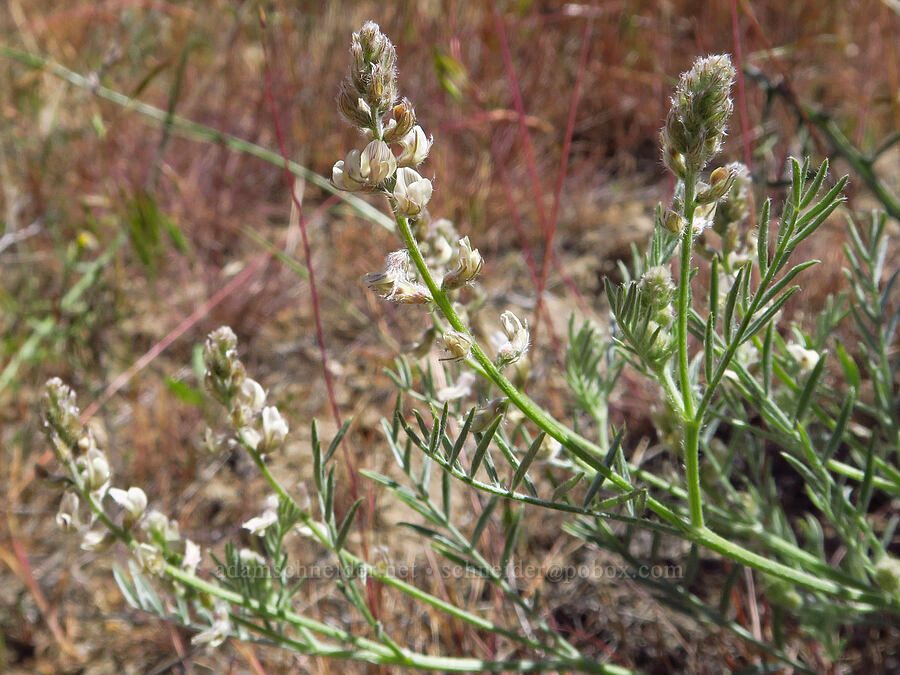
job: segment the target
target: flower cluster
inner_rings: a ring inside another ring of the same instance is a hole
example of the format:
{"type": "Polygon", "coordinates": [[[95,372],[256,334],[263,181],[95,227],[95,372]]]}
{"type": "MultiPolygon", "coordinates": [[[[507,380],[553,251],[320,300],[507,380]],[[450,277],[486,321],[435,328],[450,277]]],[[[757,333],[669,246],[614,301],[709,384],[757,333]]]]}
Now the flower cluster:
{"type": "Polygon", "coordinates": [[[264,455],[278,449],[284,441],[288,432],[288,425],[276,407],[266,405],[266,393],[260,384],[247,376],[245,369],[237,355],[237,339],[230,327],[221,327],[208,335],[203,352],[203,360],[206,368],[205,383],[207,389],[230,413],[232,422],[238,434],[239,439],[252,449],[264,455]]]}
{"type": "Polygon", "coordinates": [[[422,214],[432,195],[433,188],[430,180],[421,176],[416,169],[428,156],[432,141],[417,124],[414,110],[408,99],[398,100],[395,47],[374,22],[368,22],[352,37],[351,50],[352,63],[348,75],[342,83],[338,96],[338,109],[345,120],[362,132],[369,141],[364,149],[352,149],[344,159],[335,163],[332,172],[332,182],[338,188],[347,191],[383,192],[389,196],[397,212],[405,217],[416,218],[422,214]]]}
{"type": "Polygon", "coordinates": [[[688,169],[696,175],[720,149],[732,107],[730,92],[736,73],[728,55],[713,55],[696,61],[690,71],[683,74],[671,102],[671,107],[661,134],[661,144],[664,163],[678,176],[684,178],[688,169]]]}
{"type": "Polygon", "coordinates": [[[202,557],[199,546],[190,540],[181,538],[177,523],[156,510],[147,510],[148,498],[141,488],[132,486],[127,489],[112,487],[112,472],[106,455],[98,446],[94,434],[80,424],[74,392],[57,377],[46,383],[42,412],[45,434],[56,451],[57,457],[67,470],[69,488],[63,493],[56,519],[57,524],[64,531],[81,536],[81,548],[90,551],[102,551],[118,540],[128,545],[139,567],[150,575],[160,576],[168,563],[193,574],[202,557]],[[118,515],[112,505],[118,506],[118,515]]]}

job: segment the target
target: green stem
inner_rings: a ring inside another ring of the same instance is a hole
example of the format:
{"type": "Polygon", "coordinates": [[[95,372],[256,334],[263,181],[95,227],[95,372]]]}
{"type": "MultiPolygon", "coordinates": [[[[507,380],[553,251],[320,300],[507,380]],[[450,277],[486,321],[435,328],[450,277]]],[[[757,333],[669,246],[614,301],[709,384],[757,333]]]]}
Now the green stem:
{"type": "MultiPolygon", "coordinates": [[[[541,670],[574,670],[615,675],[626,675],[632,672],[624,668],[583,659],[573,659],[490,661],[473,658],[461,658],[433,656],[403,650],[400,654],[380,643],[370,639],[356,636],[348,632],[283,608],[276,608],[215,585],[172,565],[166,564],[164,574],[198,591],[223,600],[230,604],[246,608],[255,615],[288,622],[293,625],[353,646],[357,649],[325,648],[324,653],[332,657],[341,657],[383,665],[393,665],[426,670],[435,670],[449,672],[472,672],[495,671],[527,672],[541,670]]],[[[251,626],[242,621],[244,625],[279,642],[289,643],[292,647],[302,650],[304,646],[303,641],[285,640],[282,636],[258,626],[251,626]]]]}
{"type": "Polygon", "coordinates": [[[688,171],[684,183],[684,217],[685,221],[680,246],[680,263],[677,302],[676,333],[679,381],[683,402],[685,420],[693,419],[695,412],[694,392],[690,382],[688,342],[688,321],[692,298],[690,286],[693,237],[693,222],[695,207],[694,193],[696,176],[693,171],[688,171]]]}
{"type": "Polygon", "coordinates": [[[686,481],[691,522],[694,527],[704,528],[704,520],[700,479],[699,458],[699,431],[700,427],[698,421],[690,421],[685,423],[684,430],[684,439],[685,459],[686,481]]]}
{"type": "Polygon", "coordinates": [[[684,432],[683,448],[690,515],[692,526],[701,530],[704,528],[704,523],[699,464],[699,430],[702,418],[697,412],[695,406],[695,396],[690,376],[688,337],[688,322],[692,301],[690,284],[691,276],[693,237],[693,223],[695,208],[695,191],[696,173],[690,169],[685,176],[684,187],[684,228],[681,241],[679,279],[677,302],[677,326],[676,331],[679,380],[683,408],[684,432]]]}
{"type": "MultiPolygon", "coordinates": [[[[702,525],[687,524],[677,513],[654,497],[648,496],[647,507],[661,518],[681,531],[685,539],[720,553],[749,567],[797,584],[809,590],[818,591],[848,600],[868,602],[875,606],[889,607],[897,611],[896,603],[879,593],[847,588],[837,583],[764,557],[724,539],[702,525]]],[[[603,473],[619,491],[626,492],[634,489],[628,480],[604,466],[598,459],[599,447],[562,425],[507,380],[473,339],[471,356],[479,365],[490,380],[537,426],[562,444],[578,459],[588,466],[603,473]]],[[[435,303],[455,330],[471,335],[453,308],[451,302],[436,284],[419,250],[406,218],[395,214],[397,230],[408,250],[417,270],[431,293],[435,303]]],[[[699,479],[694,488],[699,496],[699,479]]],[[[700,455],[697,446],[694,455],[700,455]]]]}
{"type": "Polygon", "coordinates": [[[303,521],[321,545],[338,555],[343,566],[358,568],[365,571],[366,575],[415,599],[430,605],[454,617],[480,629],[499,634],[535,649],[544,650],[547,646],[507,630],[477,615],[473,614],[378,569],[344,549],[336,552],[325,528],[297,504],[271,472],[259,454],[244,444],[261,473],[279,497],[291,503],[301,515],[303,521]]]}

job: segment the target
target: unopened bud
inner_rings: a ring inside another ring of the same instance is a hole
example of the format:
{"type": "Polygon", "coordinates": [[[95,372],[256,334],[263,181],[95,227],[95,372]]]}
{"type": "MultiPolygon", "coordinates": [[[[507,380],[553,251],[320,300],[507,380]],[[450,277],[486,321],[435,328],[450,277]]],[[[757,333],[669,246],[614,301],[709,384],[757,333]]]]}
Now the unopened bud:
{"type": "Polygon", "coordinates": [[[683,232],[686,222],[682,215],[671,209],[666,209],[660,221],[661,226],[672,234],[679,235],[683,232]]]}
{"type": "Polygon", "coordinates": [[[705,204],[717,202],[725,197],[732,188],[735,182],[735,174],[725,167],[719,167],[710,174],[710,185],[697,193],[697,204],[705,204]]]}
{"type": "Polygon", "coordinates": [[[416,116],[412,105],[408,99],[405,98],[392,109],[392,117],[389,121],[383,134],[383,140],[388,143],[392,143],[400,141],[412,130],[416,123],[416,116]]]}
{"type": "Polygon", "coordinates": [[[479,433],[487,430],[496,418],[505,414],[509,404],[509,399],[504,397],[491,400],[483,407],[478,408],[473,418],[471,429],[474,433],[479,433]]]}
{"type": "Polygon", "coordinates": [[[722,235],[731,223],[741,223],[749,215],[750,173],[746,165],[739,162],[732,162],[726,168],[733,179],[733,186],[718,204],[714,221],[714,228],[716,232],[722,235]]]}
{"type": "Polygon", "coordinates": [[[236,396],[246,377],[244,368],[237,356],[237,338],[229,327],[223,326],[210,333],[204,346],[203,359],[206,370],[204,381],[207,390],[223,405],[230,406],[232,398],[236,396]]]}
{"type": "Polygon", "coordinates": [[[72,451],[75,447],[82,430],[82,425],[79,418],[80,412],[76,404],[75,392],[58,377],[54,377],[47,381],[42,399],[42,418],[45,434],[56,452],[57,456],[63,461],[71,457],[72,451]]]}
{"type": "Polygon", "coordinates": [[[669,269],[663,266],[654,266],[646,270],[642,276],[639,287],[648,305],[656,311],[671,304],[675,288],[669,269]]]}

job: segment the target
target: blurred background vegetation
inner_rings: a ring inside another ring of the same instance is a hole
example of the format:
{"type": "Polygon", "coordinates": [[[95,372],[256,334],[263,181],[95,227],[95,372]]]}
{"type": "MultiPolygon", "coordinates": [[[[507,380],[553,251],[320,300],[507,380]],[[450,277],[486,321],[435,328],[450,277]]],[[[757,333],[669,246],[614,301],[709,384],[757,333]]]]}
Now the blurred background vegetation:
{"type": "MultiPolygon", "coordinates": [[[[278,146],[265,84],[267,72],[290,158],[324,176],[357,140],[335,112],[334,98],[346,65],[350,33],[372,18],[398,46],[401,88],[435,142],[424,172],[435,181],[432,214],[448,218],[483,251],[488,303],[533,313],[535,292],[527,260],[547,256],[545,224],[558,222],[546,301],[555,321],[532,353],[535,392],[550,408],[565,411],[559,344],[571,312],[605,322],[602,280],[651,229],[653,208],[673,190],[658,159],[657,138],[673,82],[698,54],[740,51],[745,72],[722,161],[749,160],[757,181],[778,190],[788,155],[836,156],[835,174],[851,171],[850,207],[870,209],[900,192],[898,146],[883,143],[900,129],[900,14],[892,0],[783,2],[739,0],[728,2],[609,0],[590,2],[370,2],[102,0],[6,0],[0,8],[0,44],[47,58],[87,78],[81,88],[5,54],[0,60],[0,438],[0,670],[11,672],[163,672],[188,668],[263,672],[350,672],[345,664],[297,660],[238,645],[211,656],[191,651],[188,635],[128,610],[107,573],[117,556],[86,554],[54,531],[57,492],[35,476],[35,463],[48,464],[36,412],[36,395],[46,378],[58,374],[74,386],[116,468],[206,548],[240,535],[240,523],[258,510],[264,488],[238,457],[210,455],[202,445],[203,429],[216,418],[198,380],[196,344],[217,325],[229,324],[239,336],[248,368],[270,391],[295,430],[279,466],[295,483],[307,476],[308,421],[315,416],[332,433],[309,296],[297,226],[281,167],[215,142],[187,138],[176,128],[94,95],[98,85],[275,151],[278,146]]],[[[324,190],[300,183],[338,406],[353,421],[350,437],[354,465],[387,472],[391,463],[377,425],[395,395],[382,369],[419,336],[419,314],[380,303],[358,280],[396,246],[393,235],[358,216],[324,190]]],[[[731,635],[705,625],[685,623],[627,580],[577,580],[563,585],[532,580],[558,609],[552,619],[573,638],[624,665],[658,672],[758,665],[760,655],[731,635]]],[[[883,670],[900,647],[899,630],[860,627],[847,634],[843,660],[835,664],[808,635],[790,634],[790,649],[827,669],[883,670]]],[[[828,293],[840,290],[844,225],[837,217],[811,245],[825,263],[792,312],[813,317],[828,293]]],[[[407,635],[422,648],[490,656],[492,646],[438,616],[415,615],[407,635]]],[[[392,527],[403,511],[365,484],[374,545],[388,545],[392,556],[429,557],[392,527]]],[[[615,404],[615,422],[652,445],[653,388],[635,377],[615,404]]],[[[578,555],[551,518],[525,538],[523,553],[544,562],[578,555]]],[[[770,616],[750,585],[735,585],[737,620],[760,637],[771,634],[770,616]]],[[[389,605],[386,621],[410,620],[411,607],[389,605]]],[[[327,617],[329,585],[310,590],[327,617]]]]}

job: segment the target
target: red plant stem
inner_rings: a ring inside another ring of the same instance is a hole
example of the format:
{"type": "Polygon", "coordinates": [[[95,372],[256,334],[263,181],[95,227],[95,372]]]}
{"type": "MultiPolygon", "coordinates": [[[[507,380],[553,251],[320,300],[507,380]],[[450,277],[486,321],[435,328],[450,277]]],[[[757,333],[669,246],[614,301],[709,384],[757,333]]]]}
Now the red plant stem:
{"type": "Polygon", "coordinates": [[[743,70],[742,49],[738,17],[737,0],[730,0],[730,5],[735,63],[737,73],[738,103],[744,154],[744,162],[747,167],[752,170],[749,126],[748,113],[745,92],[745,86],[743,70]]]}
{"type": "MultiPolygon", "coordinates": [[[[553,244],[558,223],[559,209],[563,185],[565,180],[578,103],[580,99],[589,51],[594,20],[592,16],[586,23],[584,31],[574,87],[570,104],[567,124],[554,193],[554,198],[548,232],[546,236],[546,252],[543,264],[538,291],[538,302],[542,304],[550,265],[554,257],[553,252],[553,244]]],[[[576,298],[582,298],[575,285],[568,276],[564,274],[564,278],[571,289],[575,290],[576,298]]],[[[535,339],[537,339],[538,324],[535,329],[535,339]]]]}
{"type": "MultiPolygon", "coordinates": [[[[545,254],[537,289],[537,307],[532,335],[533,343],[537,344],[541,317],[544,304],[544,294],[549,268],[553,261],[552,247],[555,236],[562,187],[565,177],[574,126],[575,116],[582,86],[590,42],[589,38],[593,27],[593,15],[586,23],[575,86],[570,107],[560,167],[556,181],[553,210],[549,220],[545,210],[532,146],[526,123],[526,116],[520,90],[514,68],[502,18],[497,8],[495,1],[491,0],[491,4],[495,25],[515,107],[518,117],[519,134],[522,141],[529,174],[535,198],[535,203],[545,240],[545,254]]],[[[577,291],[577,288],[570,278],[565,280],[569,288],[577,291]]],[[[561,267],[557,266],[564,277],[561,267]]]]}
{"type": "MultiPolygon", "coordinates": [[[[272,91],[271,71],[269,61],[265,16],[261,11],[262,43],[264,58],[266,96],[272,116],[279,147],[284,161],[283,172],[297,213],[304,253],[304,259],[307,269],[316,333],[331,413],[338,428],[342,425],[341,415],[337,404],[332,377],[328,367],[328,359],[324,336],[319,299],[307,230],[301,202],[295,191],[295,176],[290,170],[285,140],[272,91]]],[[[359,499],[359,484],[358,474],[349,452],[346,440],[342,440],[341,445],[343,458],[349,475],[351,497],[354,503],[359,499]]],[[[380,618],[379,604],[376,600],[376,590],[371,578],[367,578],[366,584],[369,608],[375,618],[380,618]]],[[[364,523],[364,509],[359,509],[356,517],[364,560],[368,560],[368,547],[364,523]]],[[[367,498],[369,510],[372,510],[372,493],[367,498]]]]}
{"type": "MultiPolygon", "coordinates": [[[[510,186],[508,177],[501,161],[497,161],[497,149],[492,145],[492,154],[494,158],[494,163],[498,168],[498,174],[502,185],[510,216],[516,230],[533,285],[537,288],[540,280],[538,268],[531,248],[528,242],[525,230],[510,186]]],[[[558,359],[562,364],[563,360],[562,345],[548,316],[548,325],[551,338],[558,359]]],[[[539,302],[535,310],[535,323],[541,311],[549,311],[539,302]]]]}

